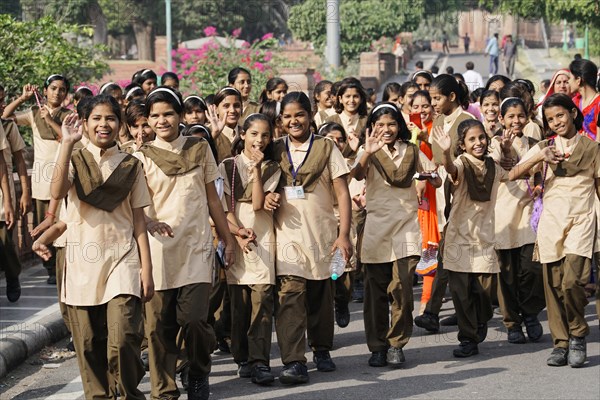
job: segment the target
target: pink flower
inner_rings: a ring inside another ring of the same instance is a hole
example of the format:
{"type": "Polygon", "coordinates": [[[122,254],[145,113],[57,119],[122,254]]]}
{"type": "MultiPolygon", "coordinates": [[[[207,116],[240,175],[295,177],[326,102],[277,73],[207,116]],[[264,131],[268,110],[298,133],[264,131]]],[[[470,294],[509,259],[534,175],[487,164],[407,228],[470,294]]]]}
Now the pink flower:
{"type": "Polygon", "coordinates": [[[265,54],[263,58],[264,62],[269,62],[272,58],[272,52],[268,51],[266,52],[265,53],[265,54]]]}
{"type": "Polygon", "coordinates": [[[216,28],[212,26],[208,26],[203,30],[204,34],[208,37],[211,36],[215,36],[217,32],[217,30],[216,28]]]}
{"type": "Polygon", "coordinates": [[[245,49],[250,47],[250,43],[246,41],[244,41],[241,46],[241,48],[244,48],[245,49]]]}
{"type": "Polygon", "coordinates": [[[240,36],[242,29],[240,28],[238,28],[232,31],[232,36],[236,38],[240,36]]]}
{"type": "Polygon", "coordinates": [[[195,64],[191,66],[188,71],[189,73],[190,74],[191,74],[197,70],[197,66],[195,64]]]}
{"type": "Polygon", "coordinates": [[[191,54],[190,53],[186,53],[181,56],[181,61],[184,62],[190,59],[191,58],[191,54]]]}
{"type": "Polygon", "coordinates": [[[253,68],[258,70],[264,73],[265,67],[262,63],[258,62],[255,62],[252,67],[253,68]]]}
{"type": "Polygon", "coordinates": [[[261,41],[266,41],[264,40],[272,39],[274,37],[273,33],[268,33],[264,35],[263,35],[261,39],[261,41]]]}
{"type": "Polygon", "coordinates": [[[172,65],[171,69],[174,70],[178,69],[177,68],[177,63],[174,61],[172,61],[172,65]]]}

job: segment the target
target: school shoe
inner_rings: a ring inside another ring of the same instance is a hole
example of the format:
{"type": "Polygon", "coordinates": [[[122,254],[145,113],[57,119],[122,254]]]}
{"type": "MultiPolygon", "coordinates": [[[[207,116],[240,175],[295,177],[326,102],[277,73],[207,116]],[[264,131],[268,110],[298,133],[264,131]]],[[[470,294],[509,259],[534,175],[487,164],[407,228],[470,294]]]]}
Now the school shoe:
{"type": "Polygon", "coordinates": [[[70,351],[71,352],[75,352],[75,350],[72,336],[71,336],[69,341],[66,346],[66,350],[70,351]]]}
{"type": "Polygon", "coordinates": [[[428,331],[434,333],[439,331],[440,324],[438,316],[432,313],[424,312],[423,314],[418,316],[414,318],[415,325],[428,331]]]}
{"type": "Polygon", "coordinates": [[[392,367],[396,368],[401,366],[405,361],[405,357],[401,348],[390,347],[387,352],[387,357],[386,359],[388,364],[392,367]]]}
{"type": "Polygon", "coordinates": [[[464,341],[466,342],[461,342],[458,349],[453,350],[453,353],[454,357],[460,358],[464,358],[479,354],[478,353],[478,347],[477,343],[469,341],[464,341]]]}
{"type": "Polygon", "coordinates": [[[514,344],[521,344],[526,343],[526,339],[521,326],[517,326],[517,327],[509,329],[508,332],[508,342],[514,344]]]}
{"type": "Polygon", "coordinates": [[[239,363],[238,364],[238,374],[240,378],[249,378],[251,377],[252,369],[250,365],[249,365],[247,361],[243,361],[239,363]]]}
{"type": "Polygon", "coordinates": [[[50,275],[47,279],[47,284],[52,285],[56,285],[57,282],[56,277],[55,275],[50,275]]]}
{"type": "Polygon", "coordinates": [[[306,365],[299,362],[293,362],[284,366],[279,376],[279,381],[283,384],[289,385],[307,383],[309,380],[308,371],[306,365]]]}
{"type": "Polygon", "coordinates": [[[229,338],[220,338],[218,341],[218,342],[217,346],[220,351],[226,353],[230,353],[230,347],[231,339],[229,338]]]}
{"type": "Polygon", "coordinates": [[[187,389],[188,395],[188,400],[208,400],[210,392],[208,377],[208,375],[200,376],[192,376],[190,375],[187,389]]]}
{"type": "Polygon", "coordinates": [[[528,315],[524,317],[524,323],[529,340],[533,342],[537,342],[542,337],[543,333],[543,328],[536,315],[528,315]]]}
{"type": "Polygon", "coordinates": [[[485,340],[487,336],[488,328],[487,323],[483,323],[485,324],[479,324],[477,330],[478,342],[476,343],[481,343],[485,340]]]}
{"type": "Polygon", "coordinates": [[[364,285],[362,280],[355,280],[353,289],[352,294],[352,301],[356,303],[363,303],[364,299],[364,285]]]}
{"type": "Polygon", "coordinates": [[[372,352],[372,354],[368,362],[369,366],[374,367],[383,367],[387,365],[387,355],[385,351],[375,351],[377,352],[372,352]]]}
{"type": "Polygon", "coordinates": [[[350,321],[350,314],[347,302],[346,304],[341,304],[335,303],[335,319],[337,324],[340,328],[344,328],[348,326],[350,321]]]}
{"type": "Polygon", "coordinates": [[[141,352],[140,358],[145,371],[149,371],[149,359],[148,350],[145,350],[141,352]]]}
{"type": "Polygon", "coordinates": [[[336,370],[336,366],[331,357],[329,351],[314,351],[313,354],[313,360],[317,367],[317,370],[321,372],[331,372],[336,370]]]}
{"type": "Polygon", "coordinates": [[[550,356],[547,360],[547,365],[550,366],[563,366],[567,365],[568,352],[569,352],[567,348],[556,347],[558,348],[554,348],[550,356]]]}
{"type": "Polygon", "coordinates": [[[7,279],[6,294],[7,298],[9,302],[14,302],[18,301],[21,295],[21,288],[20,283],[18,277],[14,279],[7,279]]]}
{"type": "Polygon", "coordinates": [[[569,366],[573,368],[578,368],[583,366],[586,360],[586,344],[585,337],[579,337],[571,336],[569,339],[568,362],[569,366]]]}
{"type": "Polygon", "coordinates": [[[274,377],[272,373],[270,367],[264,364],[256,364],[252,367],[251,376],[251,381],[256,384],[262,385],[266,385],[274,382],[274,377]]]}
{"type": "Polygon", "coordinates": [[[441,320],[440,323],[441,326],[457,326],[458,324],[457,315],[455,314],[452,315],[447,317],[441,320]]]}

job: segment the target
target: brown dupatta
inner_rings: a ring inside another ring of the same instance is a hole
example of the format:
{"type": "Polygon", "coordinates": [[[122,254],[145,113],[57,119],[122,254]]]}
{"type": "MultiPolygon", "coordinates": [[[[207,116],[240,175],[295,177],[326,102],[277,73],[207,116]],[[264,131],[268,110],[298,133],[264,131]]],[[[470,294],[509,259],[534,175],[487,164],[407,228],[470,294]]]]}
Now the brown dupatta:
{"type": "MultiPolygon", "coordinates": [[[[42,118],[40,110],[38,106],[34,106],[31,108],[33,115],[33,119],[41,138],[45,140],[57,140],[58,136],[54,129],[49,125],[47,121],[42,118]]],[[[61,107],[52,115],[52,118],[58,125],[62,125],[62,122],[66,116],[72,113],[72,111],[65,108],[61,107]]]]}
{"type": "Polygon", "coordinates": [[[495,161],[490,157],[485,157],[484,160],[486,170],[485,175],[478,172],[478,168],[464,155],[461,159],[464,165],[465,180],[467,184],[467,189],[470,197],[473,201],[486,202],[490,200],[495,177],[495,161]]]}
{"type": "MultiPolygon", "coordinates": [[[[235,170],[235,179],[233,179],[233,167],[235,162],[235,158],[227,158],[223,163],[227,175],[226,179],[231,184],[233,180],[234,184],[231,186],[231,190],[234,195],[235,201],[244,202],[252,202],[252,185],[248,184],[243,188],[241,177],[237,168],[235,170]]],[[[279,165],[275,162],[271,160],[267,160],[261,164],[261,181],[263,186],[279,169],[279,165]]]]}
{"type": "Polygon", "coordinates": [[[153,146],[151,142],[145,143],[140,147],[139,151],[152,160],[162,171],[166,176],[182,175],[198,167],[204,160],[208,146],[208,142],[204,139],[195,137],[186,137],[180,154],[153,146]]]}
{"type": "Polygon", "coordinates": [[[416,146],[411,143],[407,143],[407,149],[399,167],[396,166],[390,157],[381,150],[376,152],[371,159],[373,165],[382,176],[391,186],[399,188],[409,188],[412,184],[413,177],[417,170],[418,150],[416,146]]]}
{"type": "MultiPolygon", "coordinates": [[[[577,175],[580,172],[588,169],[594,161],[596,154],[599,150],[598,143],[593,141],[584,135],[579,138],[579,142],[575,147],[572,153],[568,159],[562,161],[557,164],[548,164],[555,176],[562,177],[569,177],[577,175]]],[[[541,149],[553,144],[554,144],[554,139],[549,139],[538,142],[541,149]]]]}

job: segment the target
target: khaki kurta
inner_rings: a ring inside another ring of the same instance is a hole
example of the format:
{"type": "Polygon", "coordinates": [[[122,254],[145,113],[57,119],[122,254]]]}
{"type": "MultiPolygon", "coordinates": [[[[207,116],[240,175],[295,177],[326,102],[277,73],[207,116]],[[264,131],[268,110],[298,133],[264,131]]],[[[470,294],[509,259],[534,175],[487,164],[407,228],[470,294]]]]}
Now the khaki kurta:
{"type": "MultiPolygon", "coordinates": [[[[9,179],[8,178],[9,183],[11,199],[14,211],[16,212],[16,208],[17,202],[13,176],[13,153],[23,150],[25,148],[25,144],[18,130],[17,124],[9,120],[6,126],[9,129],[3,129],[0,125],[0,148],[5,161],[9,179]],[[3,139],[5,139],[3,147],[3,139]]],[[[2,191],[0,189],[0,222],[5,220],[3,197],[2,191]]]]}
{"type": "MultiPolygon", "coordinates": [[[[590,169],[571,177],[555,177],[551,167],[547,168],[543,201],[543,211],[540,218],[537,240],[539,248],[540,263],[546,264],[558,261],[570,254],[591,258],[594,247],[596,231],[596,214],[595,210],[596,194],[595,179],[600,177],[600,149],[590,169]]],[[[527,152],[521,163],[537,154],[541,151],[540,145],[536,145],[527,152]]],[[[583,140],[591,140],[586,137],[576,135],[577,145],[583,140]]],[[[564,152],[573,153],[572,149],[564,149],[564,152]]],[[[537,167],[539,171],[545,163],[541,163],[537,167]]]]}
{"type": "MultiPolygon", "coordinates": [[[[71,306],[91,306],[105,304],[117,295],[129,295],[140,297],[141,291],[140,273],[141,267],[137,244],[134,235],[133,209],[147,207],[150,203],[150,198],[141,166],[140,165],[135,181],[127,198],[110,213],[79,200],[74,184],[70,187],[67,199],[67,214],[64,220],[67,224],[66,239],[66,263],[63,281],[62,301],[71,306]]],[[[119,151],[116,145],[106,150],[101,155],[101,149],[90,143],[85,147],[93,154],[105,181],[127,155],[119,151]]],[[[74,169],[71,164],[69,171],[69,180],[73,183],[74,169]]]]}
{"type": "MultiPolygon", "coordinates": [[[[255,212],[251,202],[244,202],[236,201],[235,206],[235,215],[242,227],[252,228],[257,236],[257,246],[252,248],[251,253],[245,254],[241,249],[237,249],[235,263],[226,270],[227,283],[238,285],[263,284],[275,284],[275,236],[272,213],[263,209],[255,212]]],[[[255,179],[251,160],[243,152],[236,158],[236,167],[244,188],[251,184],[255,179]]],[[[275,192],[282,172],[279,170],[263,184],[263,192],[275,192]]],[[[231,183],[228,178],[224,178],[224,191],[228,200],[223,202],[226,210],[231,212],[231,183]]],[[[219,167],[220,176],[227,177],[225,167],[222,162],[219,167]]],[[[267,164],[263,162],[263,171],[267,164]]]]}
{"type": "Polygon", "coordinates": [[[318,128],[326,122],[327,117],[331,116],[335,114],[336,114],[335,109],[331,108],[327,108],[329,109],[321,110],[317,111],[317,112],[314,116],[314,121],[317,127],[318,128]],[[326,118],[321,118],[321,114],[322,110],[325,114],[326,118]]]}
{"type": "MultiPolygon", "coordinates": [[[[209,221],[209,212],[206,189],[206,185],[216,180],[219,176],[217,166],[209,146],[205,146],[206,153],[200,166],[182,175],[167,176],[156,163],[139,151],[133,154],[142,161],[146,178],[152,199],[150,206],[146,211],[147,216],[154,220],[168,224],[173,230],[174,238],[157,235],[149,237],[153,268],[155,290],[163,290],[172,289],[195,283],[211,283],[214,260],[213,238],[209,221]]],[[[157,137],[151,144],[159,148],[180,154],[187,137],[181,136],[171,142],[167,142],[157,137]]]]}
{"type": "MultiPolygon", "coordinates": [[[[361,262],[369,264],[375,264],[392,262],[410,256],[420,256],[422,251],[422,236],[418,220],[418,203],[414,180],[410,188],[400,188],[391,186],[374,167],[369,166],[366,177],[366,206],[367,212],[361,250],[361,262]]],[[[396,142],[393,157],[386,145],[381,149],[394,163],[396,167],[400,167],[408,146],[404,143],[396,142]]],[[[435,165],[420,150],[417,162],[417,172],[435,169],[435,165]]],[[[360,160],[362,148],[357,157],[360,160]]]]}
{"type": "Polygon", "coordinates": [[[495,242],[495,204],[500,181],[506,179],[507,175],[506,171],[496,164],[495,169],[495,177],[491,192],[490,201],[484,202],[473,201],[469,196],[462,157],[468,157],[470,162],[484,174],[485,162],[467,154],[463,154],[455,160],[454,164],[458,170],[457,179],[453,188],[452,207],[446,228],[443,252],[444,269],[457,272],[476,273],[499,273],[500,269],[494,246],[495,242]]]}
{"type": "MultiPolygon", "coordinates": [[[[533,209],[533,199],[529,193],[527,183],[528,181],[533,191],[535,185],[533,176],[515,181],[507,181],[499,184],[495,209],[496,244],[495,249],[500,250],[518,248],[535,242],[536,235],[530,225],[530,220],[533,209]]],[[[529,149],[529,139],[524,135],[514,139],[511,151],[513,159],[522,159],[529,149]]],[[[490,155],[498,164],[502,156],[502,152],[499,137],[491,138],[490,155]]]]}
{"type": "MultiPolygon", "coordinates": [[[[349,173],[348,165],[337,147],[333,145],[328,164],[312,192],[305,194],[305,199],[286,200],[285,192],[281,190],[281,204],[275,214],[275,223],[277,242],[276,276],[292,275],[312,280],[321,280],[330,278],[329,268],[331,248],[337,237],[337,221],[334,214],[332,197],[333,189],[333,179],[337,178],[349,173]]],[[[295,168],[304,160],[311,140],[307,141],[298,147],[290,143],[290,152],[295,168]]],[[[287,170],[281,173],[289,173],[287,170]]]]}
{"type": "Polygon", "coordinates": [[[525,126],[523,129],[523,135],[534,139],[539,141],[543,139],[543,137],[542,130],[538,124],[531,120],[529,120],[529,121],[525,126]]]}
{"type": "MultiPolygon", "coordinates": [[[[34,120],[33,111],[31,109],[15,114],[17,124],[32,127],[34,154],[34,164],[31,178],[32,192],[32,198],[40,200],[50,200],[50,187],[53,174],[55,158],[60,146],[59,140],[46,140],[41,137],[37,126],[34,120]]],[[[48,105],[44,105],[53,115],[58,109],[51,109],[48,105]]]]}

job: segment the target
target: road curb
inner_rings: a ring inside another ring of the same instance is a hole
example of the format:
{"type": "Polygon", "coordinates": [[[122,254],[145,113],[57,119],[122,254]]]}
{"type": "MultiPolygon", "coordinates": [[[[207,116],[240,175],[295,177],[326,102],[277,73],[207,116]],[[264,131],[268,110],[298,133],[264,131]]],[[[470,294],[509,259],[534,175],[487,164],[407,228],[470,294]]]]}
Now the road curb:
{"type": "Polygon", "coordinates": [[[11,328],[9,332],[0,332],[0,378],[4,377],[13,369],[21,364],[30,356],[38,352],[43,348],[64,338],[68,335],[68,331],[59,310],[42,318],[27,326],[17,325],[11,328]]]}

